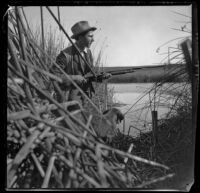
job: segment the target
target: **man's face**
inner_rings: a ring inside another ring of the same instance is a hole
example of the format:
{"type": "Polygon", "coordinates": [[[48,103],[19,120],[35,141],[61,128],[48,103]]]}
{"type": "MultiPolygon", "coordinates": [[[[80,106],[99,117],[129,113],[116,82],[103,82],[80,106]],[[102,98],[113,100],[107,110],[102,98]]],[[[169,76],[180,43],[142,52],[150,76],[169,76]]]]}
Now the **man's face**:
{"type": "Polygon", "coordinates": [[[94,40],[93,37],[93,31],[90,31],[88,32],[84,35],[80,37],[80,38],[82,45],[83,45],[88,48],[90,48],[91,45],[94,40]]]}

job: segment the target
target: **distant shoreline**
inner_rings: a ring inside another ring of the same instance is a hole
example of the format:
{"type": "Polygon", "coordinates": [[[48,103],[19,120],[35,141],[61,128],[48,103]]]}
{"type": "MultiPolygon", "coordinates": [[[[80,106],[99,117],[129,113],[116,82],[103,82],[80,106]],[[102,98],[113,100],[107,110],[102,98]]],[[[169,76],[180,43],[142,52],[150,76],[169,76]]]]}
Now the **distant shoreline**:
{"type": "Polygon", "coordinates": [[[116,107],[120,107],[128,105],[129,104],[119,103],[113,103],[113,106],[116,107]]]}
{"type": "Polygon", "coordinates": [[[185,80],[185,76],[187,72],[185,68],[186,65],[182,64],[173,64],[168,65],[151,66],[147,66],[123,67],[103,67],[103,70],[107,72],[116,71],[121,71],[135,68],[134,72],[117,75],[113,75],[110,79],[107,80],[108,83],[146,83],[161,82],[163,81],[167,83],[168,82],[184,82],[185,80]],[[185,69],[185,73],[181,73],[183,74],[179,76],[176,75],[181,71],[184,71],[185,69]]]}

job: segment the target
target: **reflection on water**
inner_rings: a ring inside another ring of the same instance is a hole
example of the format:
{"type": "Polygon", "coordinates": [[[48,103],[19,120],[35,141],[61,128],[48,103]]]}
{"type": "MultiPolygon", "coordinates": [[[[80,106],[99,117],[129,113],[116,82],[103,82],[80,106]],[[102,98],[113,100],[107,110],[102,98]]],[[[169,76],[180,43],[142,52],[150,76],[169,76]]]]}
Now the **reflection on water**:
{"type": "Polygon", "coordinates": [[[116,93],[145,93],[143,92],[147,91],[152,88],[154,84],[152,83],[134,83],[118,84],[110,84],[109,82],[108,87],[108,88],[112,89],[113,87],[116,93]]]}
{"type": "MultiPolygon", "coordinates": [[[[130,84],[108,84],[108,89],[114,89],[114,94],[113,98],[114,102],[126,104],[126,105],[118,107],[123,113],[127,113],[125,115],[125,129],[124,131],[126,135],[129,131],[129,127],[130,129],[130,135],[137,136],[140,132],[140,130],[144,131],[148,131],[151,130],[151,121],[152,123],[151,111],[153,110],[153,106],[150,102],[158,102],[154,104],[158,104],[160,105],[155,105],[155,109],[158,113],[158,119],[161,119],[165,117],[167,112],[169,111],[169,103],[173,104],[174,100],[173,96],[166,92],[166,93],[163,91],[167,91],[167,87],[172,85],[166,84],[163,87],[162,93],[160,93],[159,97],[155,97],[157,101],[152,101],[152,99],[154,99],[152,95],[153,93],[149,94],[149,92],[152,88],[154,84],[152,83],[132,83],[130,84]]],[[[123,131],[123,126],[124,122],[119,125],[119,130],[123,131]]]]}

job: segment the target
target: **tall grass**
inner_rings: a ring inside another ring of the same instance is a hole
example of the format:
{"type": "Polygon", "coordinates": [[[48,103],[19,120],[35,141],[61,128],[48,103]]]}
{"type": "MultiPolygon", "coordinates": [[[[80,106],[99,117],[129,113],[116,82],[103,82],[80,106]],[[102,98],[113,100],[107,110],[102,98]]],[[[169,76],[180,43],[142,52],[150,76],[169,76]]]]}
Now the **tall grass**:
{"type": "MultiPolygon", "coordinates": [[[[52,60],[53,58],[55,60],[57,55],[58,55],[60,51],[64,49],[66,45],[66,39],[62,33],[60,32],[58,28],[51,29],[53,28],[50,26],[46,26],[45,28],[46,30],[44,42],[44,49],[49,56],[52,56],[52,60]]],[[[37,26],[33,32],[33,36],[37,44],[41,46],[39,47],[42,47],[42,42],[41,27],[39,26],[37,26]]],[[[51,60],[49,59],[48,58],[46,62],[45,60],[45,63],[48,69],[51,68],[52,64],[51,60]]],[[[41,57],[43,56],[42,54],[41,57]]]]}

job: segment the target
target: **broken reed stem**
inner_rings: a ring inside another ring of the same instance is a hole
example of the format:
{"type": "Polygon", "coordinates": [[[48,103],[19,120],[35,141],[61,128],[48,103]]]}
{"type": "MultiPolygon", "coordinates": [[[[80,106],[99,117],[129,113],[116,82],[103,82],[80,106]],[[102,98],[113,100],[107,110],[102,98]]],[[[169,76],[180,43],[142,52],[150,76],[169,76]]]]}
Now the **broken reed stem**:
{"type": "MultiPolygon", "coordinates": [[[[93,117],[94,116],[90,115],[87,122],[86,127],[88,127],[88,129],[91,123],[91,121],[93,117]]],[[[87,133],[86,133],[84,137],[86,137],[87,133]]]]}
{"type": "Polygon", "coordinates": [[[7,182],[7,186],[11,188],[14,184],[16,181],[18,177],[19,176],[15,175],[9,185],[7,182]]]}
{"type": "Polygon", "coordinates": [[[33,35],[28,23],[25,13],[23,7],[21,8],[22,10],[23,18],[25,19],[26,25],[28,29],[29,35],[30,33],[33,38],[33,35]]]}
{"type": "MultiPolygon", "coordinates": [[[[26,62],[27,60],[26,51],[24,43],[24,38],[23,36],[21,22],[19,21],[22,21],[20,13],[17,6],[15,8],[17,23],[19,35],[19,41],[22,51],[21,49],[22,53],[22,57],[26,62]]],[[[34,112],[32,113],[35,113],[37,115],[35,111],[35,108],[33,103],[31,91],[27,84],[25,84],[25,90],[27,98],[31,105],[34,112]]],[[[26,75],[30,81],[31,76],[30,71],[30,69],[26,67],[26,75]]]]}
{"type": "MultiPolygon", "coordinates": [[[[127,153],[131,153],[132,149],[133,149],[134,145],[132,142],[130,145],[127,153]]],[[[124,162],[123,169],[128,161],[128,157],[125,157],[124,160],[124,162]]]]}
{"type": "Polygon", "coordinates": [[[43,177],[45,176],[45,173],[38,159],[34,153],[31,153],[31,155],[39,172],[42,178],[43,177]]]}
{"type": "MultiPolygon", "coordinates": [[[[60,14],[60,10],[59,6],[57,6],[58,18],[59,23],[61,23],[60,14]]],[[[60,26],[59,29],[61,30],[60,26]]]]}
{"type": "MultiPolygon", "coordinates": [[[[32,115],[30,110],[25,110],[23,111],[15,112],[7,115],[7,120],[9,121],[13,120],[14,121],[21,119],[24,119],[30,117],[30,115],[32,115]]],[[[50,105],[46,105],[41,107],[36,107],[36,111],[39,115],[40,114],[44,112],[47,112],[52,110],[56,110],[58,107],[54,104],[48,104],[50,105]]],[[[65,110],[68,106],[78,104],[78,102],[76,101],[67,101],[69,102],[61,103],[59,104],[64,107],[65,110]]]]}
{"type": "MultiPolygon", "coordinates": [[[[73,131],[68,128],[61,126],[53,124],[52,122],[56,121],[55,120],[51,121],[47,121],[43,119],[38,118],[34,116],[31,116],[29,117],[37,121],[44,123],[49,126],[53,128],[54,128],[58,129],[54,131],[65,132],[67,132],[79,137],[80,137],[80,134],[77,134],[77,133],[73,131]]],[[[29,129],[33,130],[36,129],[34,128],[36,127],[33,127],[29,129]]],[[[64,119],[64,116],[63,118],[61,117],[58,119],[62,119],[60,118],[64,119]]]]}
{"type": "Polygon", "coordinates": [[[103,148],[116,152],[116,153],[125,157],[127,157],[131,159],[133,159],[137,161],[143,162],[144,163],[149,164],[153,166],[156,166],[161,167],[165,169],[169,170],[169,167],[166,166],[162,164],[156,163],[158,162],[150,161],[149,160],[133,155],[129,153],[124,152],[120,150],[107,146],[103,144],[100,145],[102,145],[102,149],[103,148]]]}
{"type": "Polygon", "coordinates": [[[44,36],[44,29],[43,20],[44,22],[43,15],[43,9],[41,5],[40,7],[41,21],[41,27],[42,37],[42,41],[41,39],[42,43],[42,47],[44,51],[45,49],[44,36]]]}
{"type": "MultiPolygon", "coordinates": [[[[77,126],[78,125],[74,125],[76,124],[67,116],[66,115],[64,112],[59,109],[58,110],[59,114],[62,116],[64,116],[64,120],[67,126],[68,127],[73,131],[79,133],[80,133],[80,131],[77,126]]],[[[71,115],[70,112],[69,114],[71,115]]],[[[73,114],[72,116],[74,117],[73,114]]]]}
{"type": "MultiPolygon", "coordinates": [[[[82,149],[79,147],[78,147],[75,155],[74,162],[74,166],[76,166],[76,164],[80,156],[82,149]]],[[[83,139],[81,140],[84,140],[85,139],[87,135],[87,131],[84,131],[83,135],[83,139]]],[[[91,120],[89,118],[87,125],[85,126],[89,127],[88,123],[89,123],[89,125],[91,120]]]]}
{"type": "Polygon", "coordinates": [[[97,144],[96,147],[95,154],[96,152],[97,162],[97,166],[98,172],[100,176],[101,184],[101,186],[105,188],[107,186],[106,177],[106,173],[104,169],[104,164],[102,160],[101,151],[101,145],[97,144]]]}
{"type": "MultiPolygon", "coordinates": [[[[47,70],[47,66],[46,66],[41,58],[38,54],[34,46],[33,47],[31,43],[30,45],[30,39],[32,39],[30,36],[30,34],[26,32],[26,29],[22,19],[21,20],[21,15],[19,11],[18,13],[20,17],[18,18],[20,23],[23,30],[23,34],[24,34],[27,40],[27,47],[31,47],[35,55],[39,61],[40,62],[36,64],[40,64],[43,68],[43,69],[47,70]]],[[[33,36],[31,32],[32,38],[33,36]]],[[[28,52],[27,54],[29,54],[28,52]]],[[[29,26],[28,27],[29,29],[29,26]]]]}
{"type": "Polygon", "coordinates": [[[54,162],[56,158],[56,156],[51,156],[49,160],[49,162],[46,172],[44,180],[42,184],[41,188],[48,188],[48,186],[51,175],[54,164],[54,162]]]}
{"type": "Polygon", "coordinates": [[[172,178],[175,174],[173,173],[171,174],[169,174],[165,176],[151,180],[147,182],[143,182],[143,183],[135,187],[136,188],[144,188],[144,187],[152,184],[155,183],[165,180],[168,178],[172,178]]]}
{"type": "Polygon", "coordinates": [[[10,39],[9,37],[8,40],[8,47],[11,57],[13,60],[13,62],[15,66],[17,71],[21,74],[22,74],[22,70],[17,58],[16,53],[14,51],[14,44],[13,43],[10,39]]]}

